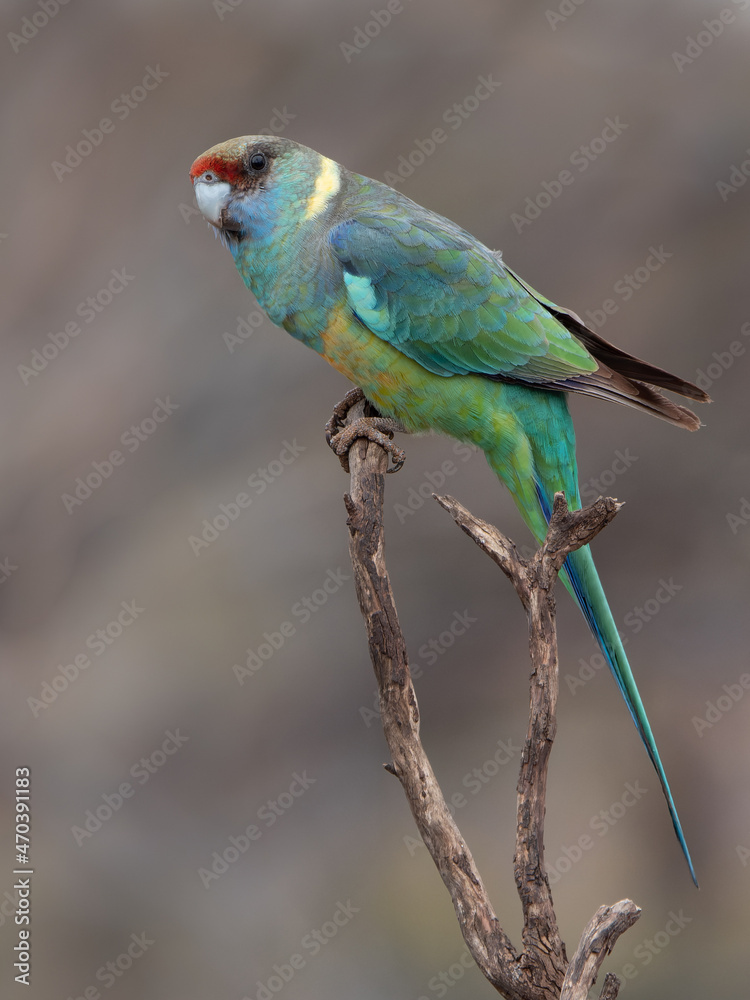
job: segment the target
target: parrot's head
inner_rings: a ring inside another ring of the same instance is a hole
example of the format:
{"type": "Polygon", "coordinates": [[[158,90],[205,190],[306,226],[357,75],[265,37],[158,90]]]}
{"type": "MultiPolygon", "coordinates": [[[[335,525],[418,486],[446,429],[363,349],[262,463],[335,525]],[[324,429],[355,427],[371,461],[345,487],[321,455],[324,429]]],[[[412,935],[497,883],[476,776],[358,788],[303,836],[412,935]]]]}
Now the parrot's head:
{"type": "Polygon", "coordinates": [[[337,164],[314,151],[285,138],[257,135],[239,137],[214,146],[195,160],[190,171],[198,206],[204,216],[232,246],[246,239],[261,239],[280,234],[319,214],[340,189],[341,171],[337,164]]]}

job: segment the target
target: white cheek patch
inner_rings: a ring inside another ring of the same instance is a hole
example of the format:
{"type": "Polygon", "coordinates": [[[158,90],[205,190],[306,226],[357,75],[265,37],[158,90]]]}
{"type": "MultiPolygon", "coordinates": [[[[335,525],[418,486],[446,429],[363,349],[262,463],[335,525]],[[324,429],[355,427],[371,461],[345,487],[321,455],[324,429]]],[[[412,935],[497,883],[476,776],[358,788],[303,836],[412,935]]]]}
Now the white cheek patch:
{"type": "Polygon", "coordinates": [[[195,185],[195,195],[200,211],[209,222],[216,226],[220,225],[222,211],[226,207],[231,196],[231,185],[227,182],[217,182],[209,183],[198,180],[195,185]]]}

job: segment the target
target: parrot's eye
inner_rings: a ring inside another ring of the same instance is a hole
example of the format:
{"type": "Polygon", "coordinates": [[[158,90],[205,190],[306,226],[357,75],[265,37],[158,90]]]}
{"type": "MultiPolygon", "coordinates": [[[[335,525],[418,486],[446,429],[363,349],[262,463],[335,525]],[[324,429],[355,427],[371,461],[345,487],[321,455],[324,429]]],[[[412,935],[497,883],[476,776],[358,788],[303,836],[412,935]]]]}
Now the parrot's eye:
{"type": "Polygon", "coordinates": [[[212,183],[217,180],[215,173],[209,171],[202,174],[202,179],[207,182],[212,183]]]}
{"type": "Polygon", "coordinates": [[[249,163],[253,170],[260,171],[266,167],[267,163],[267,158],[262,152],[255,152],[250,158],[249,163]]]}

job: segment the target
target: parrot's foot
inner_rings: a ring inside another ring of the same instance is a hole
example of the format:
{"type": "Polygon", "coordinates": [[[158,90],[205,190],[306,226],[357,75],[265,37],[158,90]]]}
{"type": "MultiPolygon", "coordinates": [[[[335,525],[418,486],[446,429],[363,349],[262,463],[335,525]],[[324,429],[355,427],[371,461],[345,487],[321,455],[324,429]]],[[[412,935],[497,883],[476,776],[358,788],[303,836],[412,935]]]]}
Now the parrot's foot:
{"type": "Polygon", "coordinates": [[[348,391],[342,400],[334,407],[332,415],[325,426],[326,436],[327,443],[331,446],[331,441],[334,435],[343,428],[346,417],[350,409],[358,403],[366,399],[363,390],[359,387],[354,387],[348,391]]]}
{"type": "Polygon", "coordinates": [[[391,441],[394,432],[406,430],[393,418],[378,416],[362,417],[344,427],[344,421],[350,409],[365,398],[363,391],[357,387],[348,391],[343,400],[337,404],[325,428],[327,443],[339,458],[342,468],[349,474],[348,451],[356,439],[365,438],[378,444],[390,455],[393,465],[386,472],[391,473],[399,471],[406,460],[406,453],[391,441]]]}
{"type": "Polygon", "coordinates": [[[362,417],[330,437],[328,444],[339,457],[343,469],[349,473],[348,452],[354,441],[360,438],[365,438],[380,445],[390,455],[393,465],[385,471],[389,473],[395,473],[401,469],[406,459],[406,453],[392,442],[393,431],[399,429],[400,425],[392,426],[398,423],[390,418],[378,417],[362,417]]]}

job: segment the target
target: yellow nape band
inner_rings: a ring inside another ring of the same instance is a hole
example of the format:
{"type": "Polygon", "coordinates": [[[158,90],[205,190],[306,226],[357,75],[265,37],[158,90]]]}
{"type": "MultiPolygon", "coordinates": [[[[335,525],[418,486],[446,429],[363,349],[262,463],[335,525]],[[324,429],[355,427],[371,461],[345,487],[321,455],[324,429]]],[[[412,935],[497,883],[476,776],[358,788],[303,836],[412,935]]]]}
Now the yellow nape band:
{"type": "Polygon", "coordinates": [[[314,190],[307,204],[304,219],[310,219],[322,212],[331,198],[337,193],[340,187],[340,170],[338,164],[327,158],[321,156],[321,168],[316,179],[314,190]]]}

